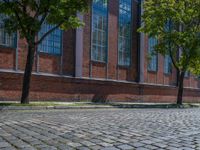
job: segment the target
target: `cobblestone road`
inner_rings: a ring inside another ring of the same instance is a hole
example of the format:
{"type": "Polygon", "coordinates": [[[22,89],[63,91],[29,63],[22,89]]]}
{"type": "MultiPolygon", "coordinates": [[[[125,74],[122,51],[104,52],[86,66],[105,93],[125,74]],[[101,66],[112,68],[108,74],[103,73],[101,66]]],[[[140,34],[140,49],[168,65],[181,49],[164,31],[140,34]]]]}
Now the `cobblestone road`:
{"type": "Polygon", "coordinates": [[[30,150],[34,149],[49,150],[59,149],[62,150],[74,149],[83,150],[93,149],[95,150],[99,149],[108,150],[130,150],[134,149],[141,150],[161,149],[169,150],[184,149],[182,150],[200,149],[200,109],[162,109],[164,110],[156,109],[104,109],[98,110],[60,110],[38,111],[6,111],[0,112],[0,150],[12,150],[17,149],[30,150]]]}

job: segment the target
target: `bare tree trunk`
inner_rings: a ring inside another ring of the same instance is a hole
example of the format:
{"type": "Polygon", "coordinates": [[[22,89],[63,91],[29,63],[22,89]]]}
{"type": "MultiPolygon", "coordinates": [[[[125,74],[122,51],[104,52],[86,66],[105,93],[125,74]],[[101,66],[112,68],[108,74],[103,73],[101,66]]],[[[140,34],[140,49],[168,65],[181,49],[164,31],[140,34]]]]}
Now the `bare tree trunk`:
{"type": "Polygon", "coordinates": [[[33,65],[34,59],[35,47],[31,44],[29,44],[28,48],[28,52],[26,64],[24,75],[23,80],[23,86],[22,90],[21,103],[24,104],[28,104],[29,102],[29,92],[30,88],[31,76],[33,65]]]}
{"type": "Polygon", "coordinates": [[[183,87],[184,83],[184,80],[185,72],[180,72],[178,80],[178,90],[177,103],[178,105],[182,105],[183,101],[182,98],[183,100],[183,95],[184,85],[183,87]]]}

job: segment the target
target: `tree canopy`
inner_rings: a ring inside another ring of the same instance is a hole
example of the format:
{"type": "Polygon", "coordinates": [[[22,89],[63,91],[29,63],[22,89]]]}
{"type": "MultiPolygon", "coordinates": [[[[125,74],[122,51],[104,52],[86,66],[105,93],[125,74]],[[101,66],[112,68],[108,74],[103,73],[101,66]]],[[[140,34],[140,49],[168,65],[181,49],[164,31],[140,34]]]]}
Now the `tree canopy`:
{"type": "Polygon", "coordinates": [[[38,45],[50,34],[58,28],[65,30],[72,28],[76,28],[84,24],[77,16],[77,13],[83,13],[87,10],[89,6],[90,0],[0,0],[0,13],[3,25],[5,29],[8,33],[18,32],[21,38],[27,39],[26,40],[28,48],[27,60],[25,70],[23,81],[23,86],[22,90],[21,103],[29,103],[29,92],[31,80],[32,68],[33,68],[34,56],[38,45]],[[40,31],[44,24],[48,24],[53,25],[42,35],[38,36],[39,31],[40,31]]]}
{"type": "MultiPolygon", "coordinates": [[[[75,28],[80,26],[84,24],[77,18],[77,12],[85,12],[88,8],[88,4],[89,0],[1,0],[0,3],[0,14],[2,14],[6,16],[2,18],[5,26],[5,29],[10,33],[18,31],[20,34],[21,38],[31,38],[30,36],[39,32],[43,23],[46,22],[55,26],[52,28],[47,34],[49,33],[56,28],[60,28],[66,30],[70,28],[75,28]]],[[[35,43],[39,43],[42,39],[40,41],[40,39],[35,43]]]]}
{"type": "Polygon", "coordinates": [[[142,26],[138,31],[146,33],[150,37],[155,37],[158,41],[157,45],[154,48],[156,52],[161,54],[164,56],[169,55],[172,61],[172,62],[178,73],[178,77],[177,81],[178,87],[177,104],[181,105],[182,101],[184,82],[184,77],[186,72],[190,71],[194,74],[199,75],[200,73],[200,13],[200,0],[146,0],[143,5],[144,11],[142,15],[142,22],[143,20],[142,26]]]}
{"type": "Polygon", "coordinates": [[[169,54],[175,67],[180,71],[190,71],[195,74],[199,74],[199,71],[200,49],[200,0],[146,0],[143,5],[144,9],[144,13],[142,16],[143,25],[139,31],[144,32],[149,36],[157,38],[159,42],[155,48],[156,51],[164,55],[169,54]]]}

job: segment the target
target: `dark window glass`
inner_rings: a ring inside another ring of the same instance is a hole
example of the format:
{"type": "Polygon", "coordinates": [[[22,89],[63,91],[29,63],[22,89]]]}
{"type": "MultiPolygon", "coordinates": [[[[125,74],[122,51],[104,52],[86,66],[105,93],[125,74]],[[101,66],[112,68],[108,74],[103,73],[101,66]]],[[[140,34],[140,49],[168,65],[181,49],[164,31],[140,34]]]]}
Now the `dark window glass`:
{"type": "Polygon", "coordinates": [[[119,25],[118,42],[118,64],[120,65],[129,66],[131,61],[130,62],[131,55],[131,30],[132,12],[132,0],[119,0],[119,25]]]}
{"type": "MultiPolygon", "coordinates": [[[[38,49],[41,52],[52,54],[61,54],[62,44],[62,31],[60,29],[56,29],[55,31],[50,34],[39,44],[38,49]]],[[[39,31],[39,38],[41,37],[53,27],[53,25],[50,25],[46,23],[42,26],[40,33],[39,31]]]]}
{"type": "Polygon", "coordinates": [[[108,11],[108,4],[107,0],[93,0],[92,9],[92,39],[91,54],[92,60],[104,62],[106,62],[107,56],[107,25],[108,19],[107,15],[108,11]]]}

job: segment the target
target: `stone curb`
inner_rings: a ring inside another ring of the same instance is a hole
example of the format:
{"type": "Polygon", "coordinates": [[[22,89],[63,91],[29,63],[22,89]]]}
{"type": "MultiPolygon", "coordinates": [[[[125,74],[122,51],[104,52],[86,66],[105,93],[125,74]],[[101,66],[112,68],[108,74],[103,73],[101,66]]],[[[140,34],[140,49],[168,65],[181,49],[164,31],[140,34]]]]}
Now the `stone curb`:
{"type": "Polygon", "coordinates": [[[176,105],[176,107],[168,105],[162,105],[162,106],[158,104],[148,105],[150,104],[112,104],[108,106],[97,106],[99,105],[91,106],[0,106],[0,111],[7,110],[45,110],[62,109],[103,109],[120,108],[124,108],[129,109],[133,108],[138,109],[168,109],[185,108],[200,108],[200,106],[190,105],[192,106],[183,106],[185,105],[178,107],[176,105]]]}
{"type": "Polygon", "coordinates": [[[102,109],[117,108],[114,106],[0,106],[0,111],[7,110],[45,110],[60,109],[102,109]]]}

